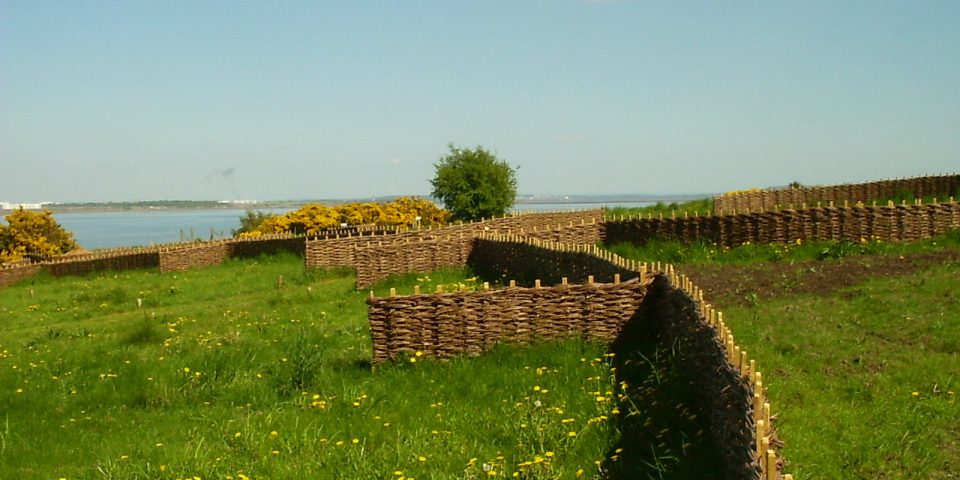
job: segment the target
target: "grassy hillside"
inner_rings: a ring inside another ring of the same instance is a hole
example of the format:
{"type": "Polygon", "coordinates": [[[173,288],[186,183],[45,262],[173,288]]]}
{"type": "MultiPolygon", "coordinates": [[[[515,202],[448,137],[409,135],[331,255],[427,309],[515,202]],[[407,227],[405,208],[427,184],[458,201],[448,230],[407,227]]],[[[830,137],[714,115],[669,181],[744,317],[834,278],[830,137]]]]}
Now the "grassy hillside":
{"type": "MultiPolygon", "coordinates": [[[[670,365],[653,362],[634,384],[635,404],[628,407],[615,401],[626,385],[615,385],[607,346],[574,340],[520,347],[502,346],[481,357],[441,361],[412,356],[399,364],[371,367],[364,292],[354,292],[354,277],[346,271],[304,272],[300,258],[282,257],[228,262],[222,266],[176,274],[136,271],[77,278],[39,277],[0,291],[0,478],[406,478],[596,478],[602,469],[614,478],[660,477],[661,472],[698,470],[681,456],[684,451],[697,452],[696,437],[704,429],[694,407],[663,403],[659,387],[687,395],[684,384],[659,381],[670,365]],[[641,407],[660,404],[642,412],[653,433],[639,452],[617,444],[618,415],[639,415],[641,407]],[[670,429],[682,415],[682,428],[670,429]]],[[[376,287],[382,295],[392,286],[408,292],[419,282],[430,292],[435,284],[465,283],[466,272],[452,271],[397,279],[376,287]]]]}
{"type": "Polygon", "coordinates": [[[956,398],[960,383],[960,235],[956,234],[907,246],[869,242],[854,244],[840,242],[789,246],[750,246],[729,250],[703,245],[683,246],[673,242],[655,242],[643,247],[616,245],[610,249],[640,260],[672,260],[706,290],[708,299],[723,310],[740,343],[758,362],[764,374],[775,412],[780,413],[777,425],[786,444],[787,471],[799,478],[820,479],[899,478],[955,478],[960,469],[960,407],[956,398]]]}

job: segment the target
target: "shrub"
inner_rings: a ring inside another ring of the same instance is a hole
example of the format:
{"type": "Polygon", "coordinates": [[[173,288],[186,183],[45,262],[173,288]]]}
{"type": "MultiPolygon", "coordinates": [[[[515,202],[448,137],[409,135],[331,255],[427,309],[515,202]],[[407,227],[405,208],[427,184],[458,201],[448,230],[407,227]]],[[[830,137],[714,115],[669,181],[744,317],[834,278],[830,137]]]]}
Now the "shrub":
{"type": "Polygon", "coordinates": [[[72,233],[67,231],[55,221],[50,210],[44,210],[38,213],[29,211],[19,208],[5,217],[8,225],[0,225],[0,262],[12,262],[27,258],[33,259],[60,255],[78,248],[72,233]]]}
{"type": "Polygon", "coordinates": [[[479,146],[475,149],[460,149],[450,144],[448,153],[435,165],[436,175],[431,181],[434,197],[441,200],[454,219],[467,221],[503,215],[515,203],[517,186],[516,173],[514,169],[491,153],[479,146]]]}

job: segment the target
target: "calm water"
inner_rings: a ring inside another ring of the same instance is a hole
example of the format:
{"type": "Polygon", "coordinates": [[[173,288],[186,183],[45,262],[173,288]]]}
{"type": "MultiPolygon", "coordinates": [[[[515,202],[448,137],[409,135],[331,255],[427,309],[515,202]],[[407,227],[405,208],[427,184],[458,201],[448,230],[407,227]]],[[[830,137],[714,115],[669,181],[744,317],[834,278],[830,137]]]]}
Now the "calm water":
{"type": "MultiPolygon", "coordinates": [[[[239,218],[245,214],[244,210],[232,209],[211,210],[182,210],[58,213],[53,216],[66,229],[73,232],[76,240],[83,248],[90,249],[151,245],[195,239],[208,240],[212,238],[230,237],[232,230],[240,227],[239,218]]],[[[514,210],[519,211],[563,211],[593,209],[605,206],[637,207],[650,205],[654,202],[635,202],[631,203],[586,203],[542,204],[530,203],[517,205],[514,210]]],[[[284,213],[293,209],[262,209],[274,213],[284,213]]]]}
{"type": "MultiPolygon", "coordinates": [[[[220,210],[181,210],[102,212],[58,213],[53,216],[66,229],[73,232],[76,240],[83,248],[90,249],[135,246],[144,246],[195,239],[208,240],[212,238],[230,237],[233,229],[239,228],[241,216],[245,214],[245,210],[231,209],[220,210]]],[[[275,213],[282,213],[292,209],[263,209],[275,213]]]]}

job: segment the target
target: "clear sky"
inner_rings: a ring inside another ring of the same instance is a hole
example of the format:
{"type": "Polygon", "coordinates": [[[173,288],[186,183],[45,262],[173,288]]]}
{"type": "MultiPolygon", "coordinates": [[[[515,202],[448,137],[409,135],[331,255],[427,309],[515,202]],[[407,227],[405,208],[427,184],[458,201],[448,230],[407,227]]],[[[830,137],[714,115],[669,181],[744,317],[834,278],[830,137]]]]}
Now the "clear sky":
{"type": "Polygon", "coordinates": [[[720,2],[539,0],[475,1],[88,1],[0,0],[0,201],[96,201],[100,200],[361,198],[380,195],[429,193],[433,167],[451,142],[460,147],[484,146],[518,169],[519,191],[528,194],[703,193],[773,185],[842,183],[960,171],[960,1],[738,1],[720,2]]]}

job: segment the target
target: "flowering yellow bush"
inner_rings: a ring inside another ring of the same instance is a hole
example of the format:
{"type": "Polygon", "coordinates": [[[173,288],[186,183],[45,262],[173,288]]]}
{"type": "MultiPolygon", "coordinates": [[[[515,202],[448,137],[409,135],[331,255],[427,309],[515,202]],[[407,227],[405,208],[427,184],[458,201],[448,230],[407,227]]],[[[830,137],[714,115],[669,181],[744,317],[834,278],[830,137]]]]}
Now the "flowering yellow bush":
{"type": "Polygon", "coordinates": [[[0,263],[13,262],[20,260],[27,256],[34,257],[46,257],[64,254],[78,247],[73,238],[72,233],[67,231],[55,221],[50,210],[44,210],[40,212],[31,212],[21,208],[14,211],[5,217],[9,225],[0,225],[0,263]]]}
{"type": "Polygon", "coordinates": [[[417,225],[418,219],[421,226],[436,226],[445,225],[449,218],[449,214],[429,200],[415,197],[401,197],[393,201],[383,204],[371,202],[361,203],[349,203],[331,207],[318,204],[308,204],[295,211],[268,218],[255,229],[242,235],[246,237],[278,233],[317,234],[326,229],[337,228],[344,224],[351,226],[360,225],[400,226],[410,227],[417,225]]]}

